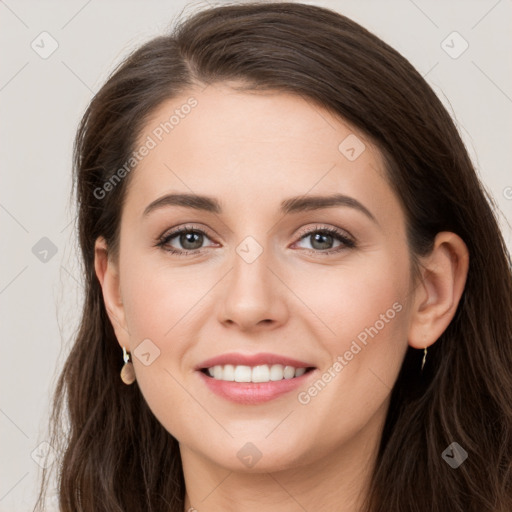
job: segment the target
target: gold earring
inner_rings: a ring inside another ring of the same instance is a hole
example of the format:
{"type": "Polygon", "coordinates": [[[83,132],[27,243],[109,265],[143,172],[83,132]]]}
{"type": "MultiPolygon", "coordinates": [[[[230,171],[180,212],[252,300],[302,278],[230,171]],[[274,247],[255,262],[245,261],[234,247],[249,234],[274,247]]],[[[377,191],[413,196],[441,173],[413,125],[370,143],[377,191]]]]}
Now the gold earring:
{"type": "Polygon", "coordinates": [[[422,372],[426,361],[427,353],[427,349],[425,346],[424,351],[424,352],[421,368],[421,370],[422,372]]]}
{"type": "Polygon", "coordinates": [[[130,353],[127,352],[125,347],[123,345],[123,356],[124,364],[120,373],[121,378],[123,382],[127,385],[132,384],[136,379],[135,373],[133,365],[130,361],[130,353]]]}

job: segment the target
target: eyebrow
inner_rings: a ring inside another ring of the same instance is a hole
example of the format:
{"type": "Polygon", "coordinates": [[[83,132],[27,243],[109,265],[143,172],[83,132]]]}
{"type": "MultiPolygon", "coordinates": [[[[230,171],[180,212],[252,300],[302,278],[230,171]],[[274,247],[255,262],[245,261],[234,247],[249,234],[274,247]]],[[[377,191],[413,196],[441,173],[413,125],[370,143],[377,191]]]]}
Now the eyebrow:
{"type": "MultiPolygon", "coordinates": [[[[336,207],[349,207],[357,210],[366,215],[369,219],[378,224],[377,220],[371,212],[361,203],[352,197],[341,194],[333,194],[326,196],[299,196],[286,199],[281,202],[280,211],[283,215],[294,213],[317,210],[336,207]]],[[[222,214],[222,208],[219,201],[215,198],[207,196],[192,194],[181,194],[167,194],[155,200],[148,205],[143,212],[143,216],[147,216],[152,212],[158,209],[171,206],[179,206],[218,214],[222,214]]]]}

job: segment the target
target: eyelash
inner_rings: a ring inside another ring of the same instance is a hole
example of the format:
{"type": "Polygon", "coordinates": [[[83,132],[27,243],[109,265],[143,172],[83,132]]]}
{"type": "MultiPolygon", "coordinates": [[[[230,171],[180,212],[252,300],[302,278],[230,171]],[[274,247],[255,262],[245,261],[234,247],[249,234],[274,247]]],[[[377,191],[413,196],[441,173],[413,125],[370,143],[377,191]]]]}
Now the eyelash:
{"type": "MultiPolygon", "coordinates": [[[[343,250],[354,248],[356,247],[355,241],[347,236],[341,230],[331,227],[318,227],[308,230],[300,235],[299,240],[300,241],[313,234],[319,233],[332,235],[343,244],[339,247],[335,249],[324,250],[302,249],[309,253],[328,255],[341,252],[343,250]]],[[[189,226],[183,227],[164,235],[158,239],[155,245],[174,255],[186,257],[191,254],[198,254],[202,253],[204,248],[192,250],[179,250],[167,247],[166,246],[172,239],[183,233],[192,233],[205,235],[208,238],[210,238],[205,231],[189,226]]]]}

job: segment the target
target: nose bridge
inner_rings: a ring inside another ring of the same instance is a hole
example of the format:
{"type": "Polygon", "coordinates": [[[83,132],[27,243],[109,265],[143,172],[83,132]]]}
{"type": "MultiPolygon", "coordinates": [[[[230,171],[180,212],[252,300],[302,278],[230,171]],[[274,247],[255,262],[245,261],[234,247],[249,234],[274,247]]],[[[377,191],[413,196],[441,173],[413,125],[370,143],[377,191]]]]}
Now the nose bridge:
{"type": "MultiPolygon", "coordinates": [[[[222,320],[237,323],[240,327],[247,328],[262,321],[281,321],[285,310],[284,299],[281,295],[282,290],[273,274],[268,267],[272,266],[273,257],[265,241],[260,242],[254,236],[246,236],[235,248],[232,261],[232,270],[228,278],[221,310],[222,320]]],[[[264,236],[264,232],[260,237],[264,236]]]]}
{"type": "Polygon", "coordinates": [[[269,289],[270,273],[267,267],[272,259],[265,242],[261,243],[256,240],[253,236],[247,236],[238,245],[235,249],[235,254],[233,258],[233,270],[231,278],[232,292],[236,293],[243,300],[248,303],[259,301],[269,301],[269,289]]]}

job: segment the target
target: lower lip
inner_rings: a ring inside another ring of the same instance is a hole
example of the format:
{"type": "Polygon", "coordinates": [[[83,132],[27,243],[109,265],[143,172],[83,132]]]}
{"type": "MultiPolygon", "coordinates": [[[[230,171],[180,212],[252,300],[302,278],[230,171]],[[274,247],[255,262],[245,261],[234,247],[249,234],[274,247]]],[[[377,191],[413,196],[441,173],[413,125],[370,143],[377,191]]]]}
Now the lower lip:
{"type": "Polygon", "coordinates": [[[208,376],[200,371],[198,373],[210,390],[217,395],[234,402],[247,405],[263,403],[269,401],[296,389],[305,383],[316,370],[310,370],[301,376],[288,379],[283,379],[279,381],[273,381],[262,383],[248,383],[218,380],[208,376]]]}

